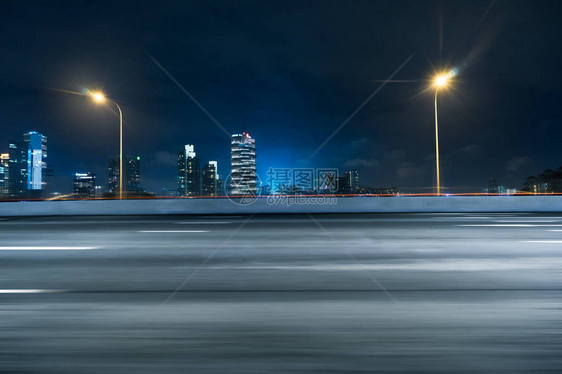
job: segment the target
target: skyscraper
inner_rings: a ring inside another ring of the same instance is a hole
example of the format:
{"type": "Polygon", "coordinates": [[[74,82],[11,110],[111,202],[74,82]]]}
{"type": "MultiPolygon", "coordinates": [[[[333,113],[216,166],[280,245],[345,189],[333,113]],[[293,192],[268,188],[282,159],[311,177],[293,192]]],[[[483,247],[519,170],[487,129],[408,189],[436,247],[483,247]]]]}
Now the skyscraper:
{"type": "Polygon", "coordinates": [[[90,172],[86,173],[75,173],[74,178],[73,190],[76,197],[83,198],[91,198],[95,197],[95,174],[90,172]]]}
{"type": "Polygon", "coordinates": [[[126,189],[128,193],[138,193],[142,192],[140,185],[140,156],[133,157],[126,157],[125,164],[125,173],[126,189]]]}
{"type": "Polygon", "coordinates": [[[27,159],[27,190],[40,190],[44,188],[45,182],[45,172],[47,168],[46,158],[47,158],[47,137],[35,131],[24,133],[24,142],[27,143],[28,152],[27,159]]]}
{"type": "MultiPolygon", "coordinates": [[[[123,177],[123,183],[124,181],[123,190],[129,195],[133,195],[142,192],[140,185],[140,156],[131,157],[129,156],[125,156],[123,161],[125,169],[123,177]]],[[[109,194],[114,195],[119,194],[120,181],[119,176],[119,169],[120,161],[118,156],[108,159],[108,190],[109,194]]]]}
{"type": "Polygon", "coordinates": [[[202,194],[205,196],[217,196],[217,171],[216,173],[217,161],[211,161],[203,167],[202,174],[202,194]]]}
{"type": "Polygon", "coordinates": [[[0,196],[4,197],[7,195],[8,191],[8,184],[9,178],[8,180],[9,158],[9,154],[7,153],[2,153],[4,154],[0,154],[0,196]]]}
{"type": "Polygon", "coordinates": [[[23,141],[12,141],[9,146],[8,167],[8,195],[11,197],[26,197],[39,198],[43,196],[46,189],[48,181],[48,176],[53,174],[53,169],[47,165],[47,137],[35,131],[31,131],[23,134],[23,141]]]}
{"type": "Polygon", "coordinates": [[[246,132],[241,134],[233,134],[231,137],[231,178],[230,193],[233,195],[255,195],[257,192],[256,153],[255,140],[246,132]]]}
{"type": "Polygon", "coordinates": [[[119,157],[113,157],[108,159],[108,193],[112,195],[119,194],[120,184],[120,173],[119,169],[120,167],[120,162],[119,157]]]}
{"type": "Polygon", "coordinates": [[[351,183],[350,172],[346,171],[344,175],[345,176],[338,177],[338,190],[337,192],[341,194],[349,194],[352,192],[351,183]]]}
{"type": "Polygon", "coordinates": [[[209,161],[209,164],[214,166],[215,172],[215,178],[216,180],[219,179],[218,174],[218,162],[216,161],[209,161]]]}
{"type": "Polygon", "coordinates": [[[353,169],[351,172],[351,182],[352,191],[353,193],[357,193],[360,188],[359,176],[359,172],[358,169],[353,169]]]}
{"type": "Polygon", "coordinates": [[[185,145],[183,149],[178,154],[178,192],[180,196],[196,196],[201,195],[201,176],[200,163],[199,159],[196,155],[193,145],[185,145]]]}
{"type": "Polygon", "coordinates": [[[216,161],[209,161],[209,164],[214,165],[215,171],[215,184],[216,184],[215,189],[216,195],[214,196],[219,196],[224,195],[223,186],[223,182],[218,171],[218,162],[216,161]]]}
{"type": "Polygon", "coordinates": [[[22,141],[11,141],[9,145],[8,180],[7,190],[9,197],[14,198],[21,197],[27,192],[27,150],[26,143],[22,141]]]}
{"type": "Polygon", "coordinates": [[[347,194],[354,193],[358,193],[360,185],[359,184],[359,171],[356,169],[346,171],[343,178],[341,178],[341,183],[339,187],[340,192],[347,194]]]}

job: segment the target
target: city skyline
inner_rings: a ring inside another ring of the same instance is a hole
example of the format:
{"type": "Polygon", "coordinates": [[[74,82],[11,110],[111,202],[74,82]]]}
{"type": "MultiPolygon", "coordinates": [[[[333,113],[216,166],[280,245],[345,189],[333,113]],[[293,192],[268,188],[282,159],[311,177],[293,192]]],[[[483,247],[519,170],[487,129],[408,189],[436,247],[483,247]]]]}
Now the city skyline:
{"type": "MultiPolygon", "coordinates": [[[[287,175],[302,168],[276,168],[268,167],[267,179],[261,179],[254,169],[256,164],[255,141],[248,133],[232,134],[230,143],[231,155],[230,174],[221,176],[218,172],[218,161],[202,163],[195,150],[195,144],[184,145],[177,157],[176,189],[162,188],[161,193],[145,189],[141,183],[140,156],[124,155],[124,191],[128,197],[139,196],[206,196],[243,195],[249,193],[265,194],[274,193],[320,192],[319,185],[309,188],[304,188],[294,181],[287,184],[281,183],[281,188],[270,185],[281,182],[270,182],[271,174],[276,170],[287,175]],[[247,177],[244,170],[251,164],[251,174],[256,176],[252,192],[244,188],[238,189],[232,186],[232,170],[236,170],[235,175],[242,173],[243,177],[234,178],[239,182],[247,177]],[[243,144],[250,140],[250,148],[243,144]],[[251,158],[247,160],[249,150],[251,158]]],[[[71,193],[53,190],[54,169],[47,159],[47,137],[35,131],[28,131],[23,134],[23,141],[11,141],[9,145],[9,153],[1,153],[0,176],[0,194],[9,198],[46,198],[59,195],[70,197],[71,193]],[[15,175],[17,168],[12,167],[10,176],[10,153],[14,165],[22,165],[20,179],[15,175]]],[[[118,195],[119,187],[119,157],[108,157],[107,177],[96,183],[96,174],[90,171],[74,172],[72,190],[77,197],[114,197],[118,195]],[[94,187],[94,193],[86,192],[91,183],[94,187]]],[[[474,193],[511,194],[519,192],[544,193],[561,192],[561,176],[562,165],[557,170],[547,169],[537,177],[530,175],[515,186],[506,186],[497,182],[495,178],[489,178],[487,186],[480,186],[478,191],[469,191],[474,193]]],[[[332,193],[349,194],[361,193],[374,194],[383,194],[412,193],[413,191],[400,191],[399,186],[376,186],[359,183],[359,169],[345,169],[329,168],[335,172],[333,179],[338,186],[332,193]]],[[[446,188],[444,193],[454,193],[446,188]]]]}

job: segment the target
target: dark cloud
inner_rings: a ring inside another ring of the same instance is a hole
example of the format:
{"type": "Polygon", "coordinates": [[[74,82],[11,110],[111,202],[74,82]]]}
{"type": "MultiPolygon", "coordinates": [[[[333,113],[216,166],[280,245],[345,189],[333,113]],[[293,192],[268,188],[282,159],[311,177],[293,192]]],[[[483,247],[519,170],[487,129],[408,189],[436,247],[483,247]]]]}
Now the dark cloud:
{"type": "Polygon", "coordinates": [[[424,167],[416,164],[412,162],[401,162],[396,169],[396,176],[403,180],[405,179],[409,181],[417,179],[421,175],[427,173],[428,170],[424,167]]]}
{"type": "Polygon", "coordinates": [[[529,170],[529,168],[535,165],[535,162],[530,158],[526,156],[518,156],[511,159],[507,162],[506,168],[509,172],[516,173],[523,170],[529,170]]]}
{"type": "Polygon", "coordinates": [[[483,150],[482,147],[476,144],[470,144],[466,146],[465,146],[460,149],[460,152],[463,153],[470,155],[477,155],[481,154],[483,150]]]}
{"type": "Polygon", "coordinates": [[[351,143],[351,147],[355,149],[361,149],[367,146],[368,146],[369,140],[368,138],[360,138],[362,139],[353,140],[351,143]]]}
{"type": "Polygon", "coordinates": [[[348,161],[346,161],[344,165],[346,168],[357,169],[361,168],[370,169],[380,166],[380,161],[375,159],[367,159],[355,158],[357,159],[352,159],[348,161]]]}
{"type": "Polygon", "coordinates": [[[148,162],[150,166],[177,166],[178,158],[177,152],[176,154],[165,151],[158,151],[150,158],[148,162]]]}

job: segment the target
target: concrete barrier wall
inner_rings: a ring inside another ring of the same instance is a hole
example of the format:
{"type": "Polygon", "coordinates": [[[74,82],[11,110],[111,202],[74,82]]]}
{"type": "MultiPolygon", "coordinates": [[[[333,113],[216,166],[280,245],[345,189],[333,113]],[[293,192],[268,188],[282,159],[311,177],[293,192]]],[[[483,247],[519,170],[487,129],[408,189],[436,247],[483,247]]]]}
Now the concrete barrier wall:
{"type": "Polygon", "coordinates": [[[280,213],[345,213],[390,212],[562,212],[562,196],[485,196],[411,197],[332,197],[326,196],[321,198],[309,197],[300,197],[299,201],[280,198],[259,198],[253,202],[233,201],[225,198],[203,199],[155,199],[133,200],[97,200],[63,201],[0,202],[0,216],[44,216],[67,215],[142,215],[165,214],[225,214],[280,213]]]}

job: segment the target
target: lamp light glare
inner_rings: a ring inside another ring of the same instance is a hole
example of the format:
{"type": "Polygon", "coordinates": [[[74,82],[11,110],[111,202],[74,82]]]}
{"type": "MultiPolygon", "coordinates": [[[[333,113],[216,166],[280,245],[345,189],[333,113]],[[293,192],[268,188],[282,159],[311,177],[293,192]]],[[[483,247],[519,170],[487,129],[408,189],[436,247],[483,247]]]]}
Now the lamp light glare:
{"type": "Polygon", "coordinates": [[[450,71],[441,73],[436,75],[433,80],[433,86],[438,89],[442,88],[446,88],[450,83],[451,79],[457,74],[457,69],[455,68],[451,70],[450,71]]]}
{"type": "Polygon", "coordinates": [[[98,103],[101,103],[105,101],[105,96],[100,92],[94,92],[90,94],[92,95],[91,96],[94,101],[98,103]]]}

